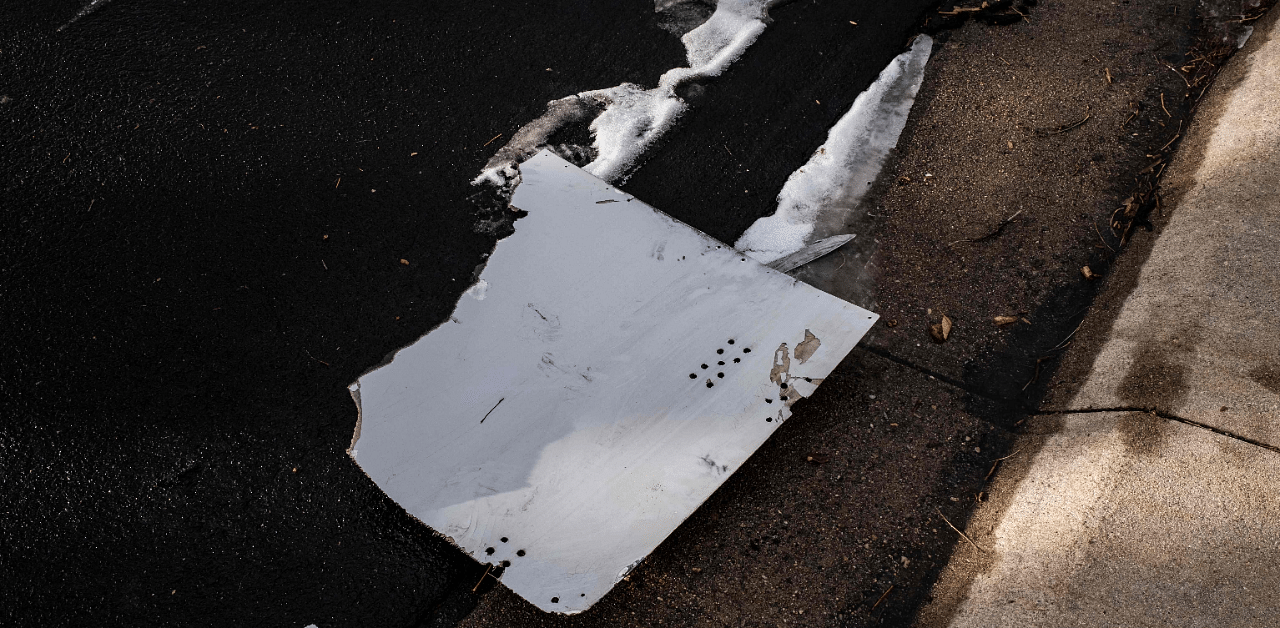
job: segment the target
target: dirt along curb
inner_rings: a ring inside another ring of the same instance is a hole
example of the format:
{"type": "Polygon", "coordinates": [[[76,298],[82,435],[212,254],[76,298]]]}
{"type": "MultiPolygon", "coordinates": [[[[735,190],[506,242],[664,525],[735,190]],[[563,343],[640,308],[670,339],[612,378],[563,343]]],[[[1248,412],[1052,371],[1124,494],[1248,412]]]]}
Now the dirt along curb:
{"type": "Polygon", "coordinates": [[[1151,236],[1135,235],[1133,249],[1123,252],[1076,335],[1041,409],[1027,417],[1027,430],[1016,439],[1019,454],[993,482],[994,501],[977,508],[967,528],[983,550],[958,548],[935,590],[936,602],[922,612],[920,626],[1058,625],[1079,622],[1091,625],[1259,625],[1274,616],[1275,543],[1266,523],[1275,519],[1274,504],[1258,496],[1273,494],[1276,480],[1274,340],[1269,334],[1277,314],[1274,261],[1265,252],[1274,249],[1274,118],[1275,16],[1261,6],[1203,24],[1197,46],[1181,67],[1194,115],[1180,133],[1188,138],[1173,156],[1157,155],[1153,178],[1159,178],[1168,162],[1168,179],[1138,181],[1157,193],[1151,236]],[[1219,27],[1256,24],[1260,32],[1235,56],[1245,33],[1219,27]]]}

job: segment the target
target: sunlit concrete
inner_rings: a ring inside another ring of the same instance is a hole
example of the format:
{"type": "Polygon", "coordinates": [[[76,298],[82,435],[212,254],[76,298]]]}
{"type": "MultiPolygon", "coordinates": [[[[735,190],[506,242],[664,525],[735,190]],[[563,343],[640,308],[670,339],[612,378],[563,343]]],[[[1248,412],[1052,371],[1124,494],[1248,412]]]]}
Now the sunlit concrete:
{"type": "Polygon", "coordinates": [[[956,628],[986,628],[1010,626],[1271,626],[1280,614],[1280,598],[1274,595],[1280,576],[1280,455],[1203,429],[1141,413],[1090,413],[1033,418],[1023,445],[1040,447],[993,529],[987,529],[980,513],[968,532],[984,551],[961,544],[948,576],[973,576],[949,624],[956,628]]]}
{"type": "Polygon", "coordinates": [[[1047,626],[1274,626],[1280,613],[1280,456],[1280,300],[1280,193],[1276,175],[1280,168],[1280,36],[1274,12],[1263,21],[1241,54],[1232,59],[1203,103],[1166,180],[1171,215],[1127,296],[1112,286],[1097,306],[1119,311],[1102,341],[1084,385],[1057,412],[1029,417],[1017,448],[964,528],[977,547],[961,542],[936,586],[934,602],[921,612],[920,625],[968,628],[1047,626]]]}

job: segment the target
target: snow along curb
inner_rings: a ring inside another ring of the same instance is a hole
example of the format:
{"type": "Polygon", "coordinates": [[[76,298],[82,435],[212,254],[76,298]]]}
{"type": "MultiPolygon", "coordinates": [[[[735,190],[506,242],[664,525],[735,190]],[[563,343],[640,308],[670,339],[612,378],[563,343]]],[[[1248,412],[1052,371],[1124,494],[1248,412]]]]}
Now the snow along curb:
{"type": "Polygon", "coordinates": [[[921,34],[910,49],[895,58],[868,89],[858,96],[849,110],[831,129],[826,142],[816,151],[808,162],[789,177],[778,197],[779,205],[774,215],[758,219],[735,243],[735,247],[762,263],[768,263],[800,250],[808,244],[841,232],[850,215],[856,211],[867,190],[877,177],[890,151],[896,146],[922,81],[926,63],[932,51],[932,39],[921,34]]]}

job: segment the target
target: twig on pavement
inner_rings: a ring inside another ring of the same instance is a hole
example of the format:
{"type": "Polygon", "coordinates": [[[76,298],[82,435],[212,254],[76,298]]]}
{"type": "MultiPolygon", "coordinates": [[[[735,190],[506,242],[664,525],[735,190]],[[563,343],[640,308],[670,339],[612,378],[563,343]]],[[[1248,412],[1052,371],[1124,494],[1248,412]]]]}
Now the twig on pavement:
{"type": "Polygon", "coordinates": [[[1100,230],[1095,220],[1095,230],[1100,240],[1109,251],[1114,254],[1115,250],[1109,245],[1101,235],[1100,230]]]}
{"type": "Polygon", "coordinates": [[[1020,453],[1020,449],[1006,456],[993,460],[993,462],[999,462],[1013,457],[1020,453]]]}
{"type": "Polygon", "coordinates": [[[893,590],[896,585],[891,585],[880,597],[873,605],[870,610],[874,610],[883,600],[893,590]]]}
{"type": "Polygon", "coordinates": [[[957,528],[941,513],[940,509],[935,506],[935,509],[944,522],[955,531],[963,538],[977,549],[984,552],[986,552],[964,533],[957,528]]]}
{"type": "Polygon", "coordinates": [[[1036,359],[1035,367],[1035,371],[1031,380],[1030,380],[1023,386],[1022,390],[1024,391],[1031,385],[1037,381],[1041,371],[1041,363],[1046,360],[1047,360],[1055,356],[1043,356],[1036,359]]]}
{"type": "Polygon", "coordinates": [[[1018,449],[1014,452],[1004,457],[993,460],[993,463],[988,473],[984,478],[984,482],[990,480],[1002,461],[1011,458],[1021,452],[1018,449]]]}
{"type": "Polygon", "coordinates": [[[967,238],[951,242],[955,244],[963,242],[974,243],[985,241],[996,237],[1001,234],[1006,226],[1012,222],[1021,214],[1023,210],[1019,210],[1012,215],[1001,221],[994,230],[982,236],[974,238],[967,238]]]}
{"type": "Polygon", "coordinates": [[[304,348],[304,352],[310,357],[314,360],[326,366],[332,366],[327,362],[314,357],[308,350],[304,348]]]}
{"type": "Polygon", "coordinates": [[[1073,123],[1046,129],[1034,129],[1033,131],[1036,135],[1044,137],[1066,133],[1085,124],[1092,116],[1091,112],[1087,112],[1083,118],[1073,123]]]}
{"type": "Polygon", "coordinates": [[[1082,320],[1075,329],[1075,330],[1054,347],[1050,350],[1056,350],[1063,347],[1079,330],[1083,325],[1086,320],[1082,320]]]}

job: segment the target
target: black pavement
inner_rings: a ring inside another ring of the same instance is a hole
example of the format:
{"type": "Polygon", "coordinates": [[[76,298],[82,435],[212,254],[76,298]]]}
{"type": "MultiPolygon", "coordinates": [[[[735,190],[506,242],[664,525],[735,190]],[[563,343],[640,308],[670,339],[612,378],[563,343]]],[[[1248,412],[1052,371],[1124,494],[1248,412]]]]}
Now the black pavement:
{"type": "MultiPolygon", "coordinates": [[[[0,494],[3,498],[0,623],[28,625],[450,625],[470,610],[483,569],[387,500],[345,454],[356,418],[345,385],[446,318],[494,239],[475,233],[470,181],[501,141],[557,97],[629,81],[652,86],[664,70],[685,64],[679,39],[661,28],[651,2],[462,3],[382,2],[179,3],[113,0],[58,32],[83,6],[69,1],[0,6],[0,164],[5,176],[0,194],[0,319],[7,341],[0,357],[0,494]]],[[[795,2],[773,9],[777,22],[724,80],[711,86],[696,112],[633,182],[637,194],[711,234],[730,240],[755,217],[772,211],[769,191],[805,160],[849,102],[904,45],[926,4],[795,2]],[[723,202],[745,177],[758,183],[756,200],[733,209],[723,202]],[[712,160],[699,155],[723,142],[751,156],[712,160]]]]}

